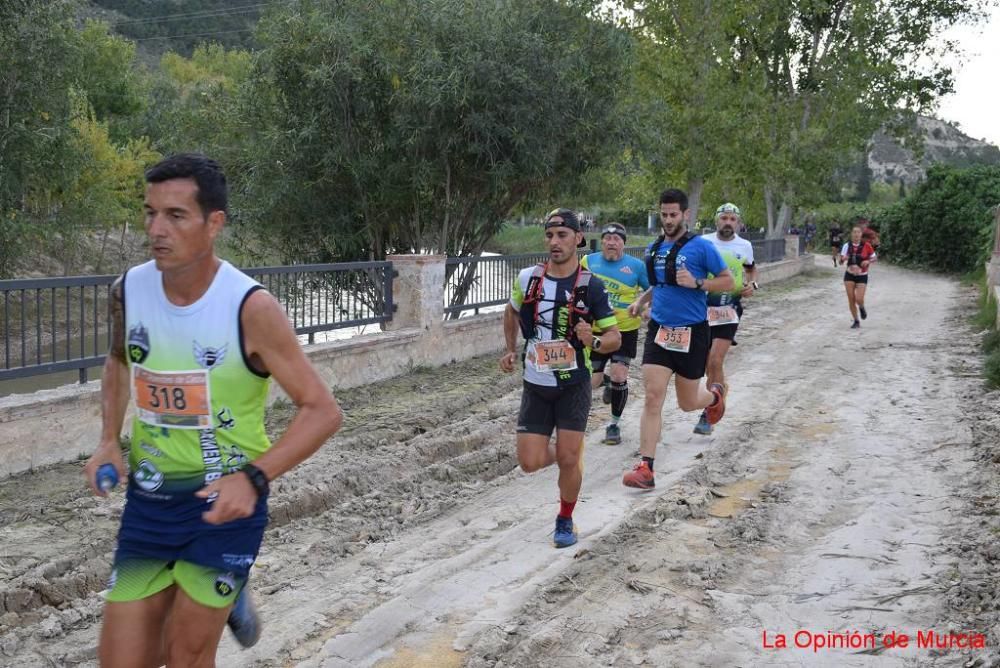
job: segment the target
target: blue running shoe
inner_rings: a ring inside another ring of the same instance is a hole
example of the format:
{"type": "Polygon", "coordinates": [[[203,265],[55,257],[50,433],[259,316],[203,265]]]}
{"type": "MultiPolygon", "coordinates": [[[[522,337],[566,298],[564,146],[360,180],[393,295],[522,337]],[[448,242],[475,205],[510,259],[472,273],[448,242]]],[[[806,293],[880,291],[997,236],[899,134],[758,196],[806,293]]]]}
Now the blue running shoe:
{"type": "Polygon", "coordinates": [[[565,518],[557,515],[556,521],[556,525],[553,538],[555,547],[560,548],[568,547],[577,543],[577,536],[575,526],[572,518],[565,518]]]}
{"type": "Polygon", "coordinates": [[[698,422],[694,428],[693,433],[701,435],[709,435],[712,433],[713,429],[712,425],[708,422],[706,413],[703,410],[698,422]]]}
{"type": "Polygon", "coordinates": [[[245,584],[234,604],[227,619],[227,623],[234,637],[243,648],[249,648],[256,644],[260,639],[262,627],[257,609],[251,596],[248,588],[245,584]]]}

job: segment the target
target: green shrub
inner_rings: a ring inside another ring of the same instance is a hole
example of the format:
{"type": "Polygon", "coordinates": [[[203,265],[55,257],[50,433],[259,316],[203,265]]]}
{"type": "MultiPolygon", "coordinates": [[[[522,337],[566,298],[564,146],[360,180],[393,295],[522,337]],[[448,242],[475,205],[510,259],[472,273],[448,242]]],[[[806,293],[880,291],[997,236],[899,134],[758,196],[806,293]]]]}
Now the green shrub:
{"type": "Polygon", "coordinates": [[[985,336],[982,344],[984,353],[988,355],[998,352],[1000,352],[1000,330],[996,329],[993,329],[985,336]]]}
{"type": "Polygon", "coordinates": [[[883,210],[873,218],[880,232],[882,243],[882,254],[896,262],[930,270],[961,274],[978,271],[987,259],[993,236],[994,211],[1000,200],[1000,167],[988,166],[959,169],[938,165],[929,170],[925,181],[918,185],[908,198],[883,210]]]}
{"type": "Polygon", "coordinates": [[[984,374],[987,387],[994,389],[1000,389],[1000,350],[996,350],[986,358],[984,366],[984,374]]]}

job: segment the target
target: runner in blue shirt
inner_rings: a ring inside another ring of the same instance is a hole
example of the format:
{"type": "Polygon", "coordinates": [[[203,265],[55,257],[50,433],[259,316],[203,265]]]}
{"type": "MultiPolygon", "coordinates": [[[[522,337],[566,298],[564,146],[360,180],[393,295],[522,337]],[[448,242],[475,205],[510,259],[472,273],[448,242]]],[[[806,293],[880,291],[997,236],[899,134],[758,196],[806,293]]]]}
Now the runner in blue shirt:
{"type": "Polygon", "coordinates": [[[668,189],[660,195],[660,216],[663,233],[646,251],[646,263],[651,287],[628,308],[631,314],[638,314],[652,300],[651,319],[646,336],[642,366],[645,391],[644,409],[640,423],[641,461],[623,477],[623,485],[644,489],[654,488],[654,458],[662,427],[662,409],[669,380],[674,376],[678,407],[687,412],[705,410],[709,423],[714,424],[722,418],[725,408],[724,385],[714,383],[705,390],[700,382],[705,373],[710,341],[710,333],[707,318],[707,293],[733,290],[733,277],[720,253],[712,243],[688,231],[688,198],[682,190],[668,189]]]}

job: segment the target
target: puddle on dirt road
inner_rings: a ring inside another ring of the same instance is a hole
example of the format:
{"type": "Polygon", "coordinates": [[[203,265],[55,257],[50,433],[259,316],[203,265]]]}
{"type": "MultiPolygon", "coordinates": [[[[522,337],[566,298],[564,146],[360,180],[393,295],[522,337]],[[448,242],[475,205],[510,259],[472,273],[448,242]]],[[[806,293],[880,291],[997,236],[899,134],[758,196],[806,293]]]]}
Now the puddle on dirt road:
{"type": "Polygon", "coordinates": [[[770,483],[777,483],[786,481],[789,477],[793,466],[788,460],[788,449],[783,447],[777,447],[770,452],[772,460],[767,466],[765,477],[758,479],[744,479],[712,489],[711,493],[715,498],[709,505],[707,512],[708,516],[718,518],[731,518],[757,500],[763,487],[770,483]]]}
{"type": "Polygon", "coordinates": [[[465,664],[465,653],[453,648],[454,636],[450,633],[443,633],[435,636],[426,643],[417,648],[407,647],[397,648],[392,656],[375,664],[375,668],[459,668],[465,664]]]}

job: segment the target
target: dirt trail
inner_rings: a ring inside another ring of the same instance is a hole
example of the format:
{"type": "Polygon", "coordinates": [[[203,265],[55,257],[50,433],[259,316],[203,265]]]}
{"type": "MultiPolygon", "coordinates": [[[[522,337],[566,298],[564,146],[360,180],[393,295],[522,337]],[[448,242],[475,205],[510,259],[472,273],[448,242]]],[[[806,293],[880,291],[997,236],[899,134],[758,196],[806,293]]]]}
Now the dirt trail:
{"type": "MultiPolygon", "coordinates": [[[[218,657],[219,666],[544,666],[987,665],[997,657],[999,599],[995,579],[1000,418],[995,415],[1000,395],[980,396],[975,335],[964,325],[970,292],[949,280],[882,266],[873,273],[869,317],[860,331],[850,331],[842,285],[832,269],[767,288],[750,306],[728,366],[732,388],[729,414],[708,439],[690,433],[696,417],[668,407],[653,493],[623,489],[620,475],[635,459],[642,386],[634,382],[621,447],[600,445],[607,408],[597,403],[592,415],[583,494],[576,513],[581,543],[567,550],[554,550],[550,537],[556,506],[555,470],[527,476],[516,469],[511,442],[519,394],[518,379],[498,373],[492,358],[431,370],[343,394],[349,420],[344,431],[316,457],[276,484],[270,529],[252,582],[268,629],[258,646],[243,652],[226,636],[218,657]],[[795,648],[796,631],[878,634],[908,633],[911,647],[873,651],[795,648]],[[945,652],[915,647],[917,631],[986,633],[987,649],[945,652]],[[764,631],[772,645],[785,633],[788,649],[764,649],[764,631]]],[[[102,503],[79,490],[79,465],[66,465],[0,482],[0,666],[93,665],[101,599],[122,495],[102,503]]],[[[290,413],[281,407],[271,413],[271,428],[280,429],[290,413]]]]}

